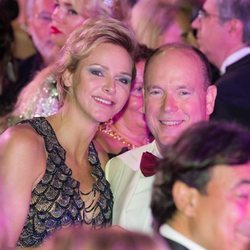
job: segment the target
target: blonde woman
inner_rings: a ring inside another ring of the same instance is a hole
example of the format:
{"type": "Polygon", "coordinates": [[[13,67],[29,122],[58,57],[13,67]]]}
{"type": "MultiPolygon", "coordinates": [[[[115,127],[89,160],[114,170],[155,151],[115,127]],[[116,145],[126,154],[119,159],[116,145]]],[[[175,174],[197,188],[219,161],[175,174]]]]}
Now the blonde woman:
{"type": "Polygon", "coordinates": [[[71,34],[64,47],[60,58],[53,69],[53,76],[56,80],[62,105],[57,114],[47,117],[37,117],[23,122],[6,130],[0,137],[0,177],[6,199],[2,203],[6,211],[4,215],[7,220],[8,245],[13,248],[16,244],[21,247],[34,247],[43,243],[55,230],[72,225],[79,225],[83,224],[93,228],[101,228],[111,225],[113,199],[109,185],[104,176],[103,167],[107,161],[107,155],[97,147],[93,145],[92,141],[100,123],[108,120],[121,110],[129,97],[131,82],[134,77],[133,70],[134,66],[133,59],[136,45],[133,33],[128,27],[119,21],[106,18],[98,20],[89,20],[71,34]]]}

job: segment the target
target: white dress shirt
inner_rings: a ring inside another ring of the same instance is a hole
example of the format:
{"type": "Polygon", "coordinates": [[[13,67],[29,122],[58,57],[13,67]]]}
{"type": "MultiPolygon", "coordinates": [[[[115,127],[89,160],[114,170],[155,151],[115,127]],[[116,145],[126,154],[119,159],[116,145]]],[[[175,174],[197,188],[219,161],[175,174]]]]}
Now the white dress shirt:
{"type": "Polygon", "coordinates": [[[150,206],[152,188],[155,176],[145,177],[140,170],[141,157],[144,151],[150,152],[158,157],[162,158],[157,148],[155,141],[151,143],[134,149],[111,159],[107,164],[105,168],[105,175],[111,186],[114,198],[113,215],[113,225],[118,225],[126,229],[134,231],[138,231],[151,234],[153,232],[152,227],[152,216],[150,206]]]}
{"type": "Polygon", "coordinates": [[[235,52],[227,57],[222,64],[220,68],[220,72],[222,76],[226,71],[226,68],[230,65],[238,61],[242,58],[249,54],[250,54],[250,47],[245,47],[235,52]]]}
{"type": "Polygon", "coordinates": [[[174,241],[189,249],[190,250],[207,250],[196,243],[192,241],[180,233],[178,232],[167,224],[165,224],[161,226],[159,231],[162,236],[169,239],[174,241]]]}

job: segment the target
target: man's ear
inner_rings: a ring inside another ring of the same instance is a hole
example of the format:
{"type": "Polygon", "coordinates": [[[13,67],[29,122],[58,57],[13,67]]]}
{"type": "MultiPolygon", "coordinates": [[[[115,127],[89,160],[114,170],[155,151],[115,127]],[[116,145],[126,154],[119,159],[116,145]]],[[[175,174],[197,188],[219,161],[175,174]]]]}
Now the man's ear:
{"type": "Polygon", "coordinates": [[[232,19],[227,22],[228,24],[228,29],[229,33],[234,34],[235,34],[236,37],[242,37],[244,26],[243,22],[240,19],[234,18],[232,19]]]}
{"type": "Polygon", "coordinates": [[[191,217],[195,216],[195,212],[198,199],[198,191],[194,188],[190,187],[184,183],[180,181],[176,181],[174,184],[172,192],[173,197],[177,210],[189,217],[191,217]]]}
{"type": "Polygon", "coordinates": [[[67,87],[71,87],[72,85],[73,80],[73,76],[67,69],[63,74],[62,78],[63,80],[64,85],[67,87]]]}
{"type": "Polygon", "coordinates": [[[215,101],[217,94],[217,87],[215,85],[211,85],[207,88],[206,101],[206,111],[208,116],[211,115],[214,109],[215,101]]]}

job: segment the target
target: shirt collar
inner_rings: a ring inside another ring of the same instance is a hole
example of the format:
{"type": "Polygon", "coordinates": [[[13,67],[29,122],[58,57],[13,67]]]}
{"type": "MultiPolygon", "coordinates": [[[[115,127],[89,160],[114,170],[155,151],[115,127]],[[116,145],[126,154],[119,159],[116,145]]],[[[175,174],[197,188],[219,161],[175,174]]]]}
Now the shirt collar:
{"type": "Polygon", "coordinates": [[[163,157],[160,152],[157,146],[157,144],[155,140],[151,143],[152,145],[152,152],[151,153],[158,157],[162,159],[163,157]]]}
{"type": "Polygon", "coordinates": [[[160,234],[166,238],[167,238],[176,242],[191,250],[206,250],[206,249],[202,247],[196,243],[195,243],[180,233],[175,230],[167,224],[165,224],[160,227],[160,234]]]}
{"type": "Polygon", "coordinates": [[[245,56],[249,54],[250,54],[250,47],[245,47],[241,49],[240,49],[227,57],[222,64],[220,68],[220,74],[222,75],[226,72],[226,68],[230,65],[236,62],[245,56]]]}

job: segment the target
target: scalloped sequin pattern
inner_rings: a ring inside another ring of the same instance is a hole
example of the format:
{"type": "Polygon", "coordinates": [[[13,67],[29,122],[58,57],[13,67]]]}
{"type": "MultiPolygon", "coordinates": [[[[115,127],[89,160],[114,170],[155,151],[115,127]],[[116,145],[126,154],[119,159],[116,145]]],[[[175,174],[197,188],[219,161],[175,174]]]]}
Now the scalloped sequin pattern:
{"type": "Polygon", "coordinates": [[[99,197],[94,206],[93,210],[98,212],[93,213],[94,217],[89,220],[85,219],[85,204],[80,195],[79,182],[72,178],[72,172],[70,168],[65,165],[65,151],[59,143],[53,130],[47,120],[43,117],[38,117],[28,120],[23,121],[20,123],[29,123],[36,131],[39,135],[43,136],[46,150],[48,154],[46,170],[43,177],[32,192],[29,211],[25,225],[18,241],[17,246],[22,247],[33,247],[38,246],[56,230],[73,225],[89,224],[94,229],[110,226],[112,222],[112,216],[113,198],[109,184],[105,178],[104,172],[101,168],[97,153],[92,142],[89,146],[89,153],[88,160],[93,167],[92,174],[96,180],[94,187],[98,193],[99,197]]]}

